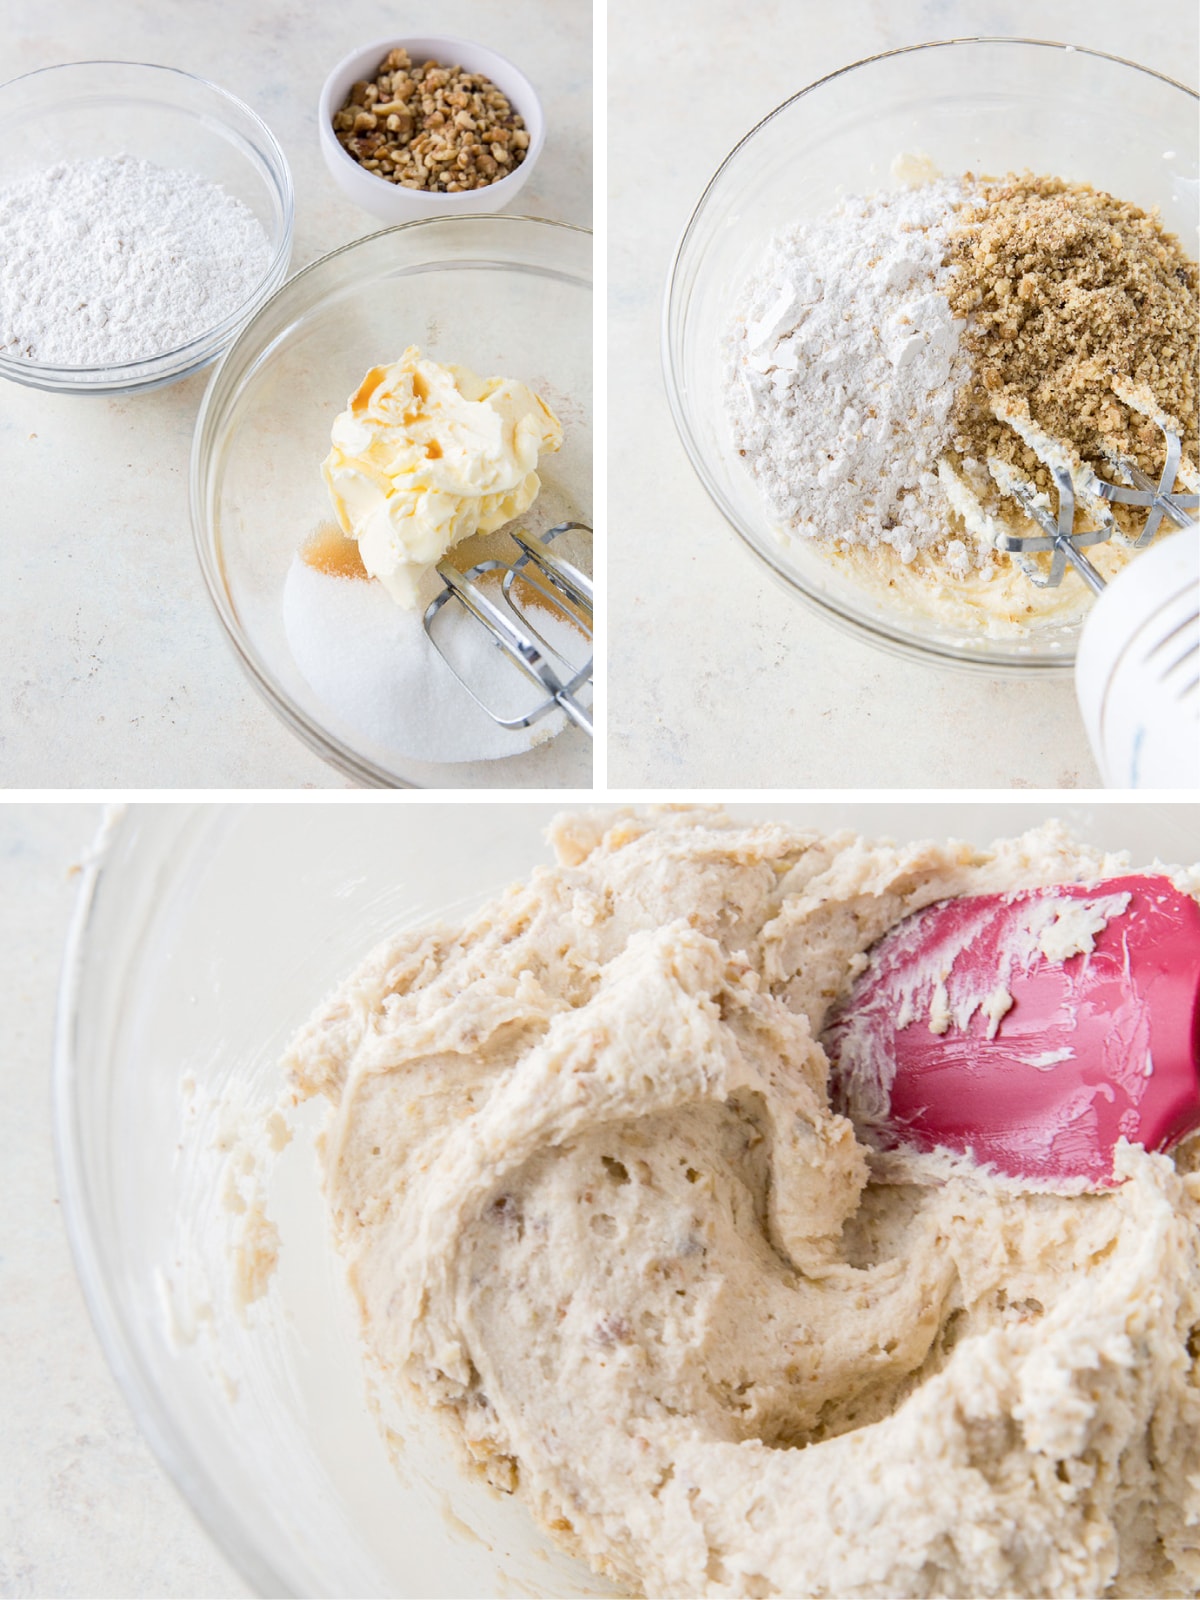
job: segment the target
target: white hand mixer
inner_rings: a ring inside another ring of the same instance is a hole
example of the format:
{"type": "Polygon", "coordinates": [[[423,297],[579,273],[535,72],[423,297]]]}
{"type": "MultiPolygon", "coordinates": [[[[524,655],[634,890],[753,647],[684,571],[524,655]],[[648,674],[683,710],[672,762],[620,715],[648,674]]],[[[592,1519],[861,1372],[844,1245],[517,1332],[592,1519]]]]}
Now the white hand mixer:
{"type": "MultiPolygon", "coordinates": [[[[1070,563],[1098,597],[1083,626],[1076,657],[1076,692],[1087,735],[1106,786],[1137,788],[1200,787],[1200,528],[1190,515],[1200,504],[1200,494],[1175,490],[1181,475],[1181,440],[1167,417],[1123,384],[1118,396],[1152,419],[1165,437],[1166,455],[1157,486],[1129,458],[1112,453],[1108,461],[1123,483],[1102,480],[1021,415],[999,411],[1047,467],[1057,490],[1057,516],[1050,511],[1046,498],[1008,464],[992,458],[987,464],[996,483],[1042,531],[1028,536],[995,529],[995,547],[1012,554],[1031,581],[1040,588],[1057,586],[1070,563]],[[1083,551],[1119,534],[1109,506],[1113,502],[1147,510],[1146,522],[1131,547],[1145,552],[1106,582],[1083,551]],[[1077,500],[1082,502],[1095,526],[1074,532],[1077,500]],[[1164,518],[1179,530],[1148,549],[1164,518]],[[1050,566],[1043,571],[1030,557],[1037,552],[1050,552],[1050,566]]],[[[1185,487],[1196,488],[1189,471],[1185,487]]]]}
{"type": "Polygon", "coordinates": [[[1075,673],[1077,695],[1087,734],[1106,786],[1138,788],[1200,788],[1200,531],[1195,523],[1161,540],[1109,581],[1087,617],[1077,651],[1075,673]]]}

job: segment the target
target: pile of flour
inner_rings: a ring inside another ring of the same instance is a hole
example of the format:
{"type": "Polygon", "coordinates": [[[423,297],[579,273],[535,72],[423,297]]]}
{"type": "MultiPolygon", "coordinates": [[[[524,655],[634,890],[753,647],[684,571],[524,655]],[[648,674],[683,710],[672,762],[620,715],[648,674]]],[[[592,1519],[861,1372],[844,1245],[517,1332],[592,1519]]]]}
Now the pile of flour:
{"type": "Polygon", "coordinates": [[[61,163],[32,173],[0,190],[0,352],[51,366],[78,367],[119,364],[148,359],[187,344],[237,311],[249,299],[269,269],[272,251],[264,229],[248,207],[216,185],[191,172],[171,170],[126,155],[87,161],[61,163]]]}
{"type": "Polygon", "coordinates": [[[920,187],[844,201],[834,213],[799,225],[770,243],[761,264],[742,290],[731,347],[735,369],[727,403],[736,447],[750,469],[773,517],[784,531],[857,545],[890,544],[905,562],[946,534],[946,506],[938,485],[936,463],[949,441],[949,414],[956,389],[969,371],[946,293],[950,270],[943,265],[946,239],[968,194],[957,180],[939,180],[920,187]]]}

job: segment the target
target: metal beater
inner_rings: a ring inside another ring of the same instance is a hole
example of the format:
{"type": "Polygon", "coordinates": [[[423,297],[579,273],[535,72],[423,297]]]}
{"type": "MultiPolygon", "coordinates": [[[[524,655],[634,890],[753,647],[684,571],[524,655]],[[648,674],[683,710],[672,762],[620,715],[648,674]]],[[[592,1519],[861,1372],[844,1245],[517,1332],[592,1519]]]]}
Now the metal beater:
{"type": "Polygon", "coordinates": [[[436,569],[446,586],[428,606],[423,617],[426,635],[459,681],[480,707],[500,726],[517,729],[530,726],[556,709],[591,737],[593,730],[591,708],[581,697],[592,681],[593,583],[579,567],[551,548],[554,541],[572,532],[591,534],[590,526],[579,522],[562,522],[538,537],[518,528],[508,534],[520,553],[514,560],[486,559],[462,571],[444,558],[436,569]],[[485,629],[504,656],[541,695],[532,708],[508,717],[489,704],[455,664],[437,620],[451,603],[485,629]],[[587,660],[573,664],[565,640],[584,642],[587,660]],[[547,613],[540,626],[532,619],[534,607],[547,613]]]}
{"type": "MultiPolygon", "coordinates": [[[[1034,486],[1009,464],[993,457],[988,459],[988,471],[1002,492],[1012,498],[1042,531],[1042,535],[1015,535],[997,525],[993,536],[996,549],[1014,556],[1025,575],[1038,587],[1057,587],[1069,562],[1097,595],[1105,589],[1105,580],[1083,552],[1085,548],[1107,541],[1119,532],[1109,506],[1116,503],[1147,509],[1147,519],[1140,534],[1129,543],[1137,550],[1151,544],[1164,516],[1181,529],[1195,524],[1188,512],[1200,507],[1200,494],[1175,492],[1182,452],[1181,439],[1161,413],[1147,411],[1164,437],[1167,453],[1157,487],[1132,460],[1111,451],[1108,464],[1125,482],[1116,483],[1100,478],[1084,464],[1065,465],[1063,445],[1038,429],[1029,418],[998,410],[996,414],[1016,430],[1050,472],[1057,494],[1057,516],[1050,511],[1034,486]],[[1096,525],[1075,533],[1076,506],[1081,499],[1096,525]],[[1030,557],[1038,552],[1052,552],[1049,569],[1043,572],[1030,557]]],[[[1127,388],[1118,396],[1133,404],[1127,388]]]]}
{"type": "Polygon", "coordinates": [[[1088,737],[1105,783],[1110,787],[1167,788],[1200,786],[1200,540],[1194,515],[1200,494],[1175,490],[1181,466],[1181,439],[1169,420],[1149,399],[1118,380],[1113,387],[1119,398],[1154,421],[1166,443],[1164,465],[1157,485],[1130,459],[1112,451],[1106,457],[1117,483],[1097,476],[1087,465],[1070,461],[1061,443],[1040,432],[1028,416],[997,410],[997,415],[1011,424],[1049,470],[1057,492],[1056,516],[1036,488],[1009,465],[992,457],[987,464],[994,482],[1041,528],[1041,535],[1016,535],[992,522],[995,548],[1010,553],[1035,586],[1056,587],[1070,563],[1097,596],[1082,628],[1075,660],[1076,693],[1088,737]],[[1116,535],[1134,549],[1156,546],[1106,583],[1083,551],[1116,535]],[[1113,503],[1146,510],[1146,522],[1135,538],[1120,532],[1111,511],[1113,503]],[[1074,532],[1077,500],[1095,526],[1074,532]],[[1043,572],[1031,558],[1036,552],[1051,552],[1050,568],[1043,572]],[[1178,531],[1156,540],[1165,517],[1178,531]]]}

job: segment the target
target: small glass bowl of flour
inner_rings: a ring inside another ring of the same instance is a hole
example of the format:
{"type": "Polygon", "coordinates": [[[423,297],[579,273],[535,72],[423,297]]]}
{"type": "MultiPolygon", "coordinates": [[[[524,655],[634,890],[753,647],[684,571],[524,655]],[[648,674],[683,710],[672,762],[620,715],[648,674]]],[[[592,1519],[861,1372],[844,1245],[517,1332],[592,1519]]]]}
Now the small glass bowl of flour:
{"type": "Polygon", "coordinates": [[[128,62],[79,62],[43,69],[0,85],[0,376],[37,388],[66,393],[132,393],[176,381],[212,363],[286,275],[293,236],[293,189],[286,159],[269,129],[251,109],[216,85],[174,68],[128,62]]]}
{"type": "MultiPolygon", "coordinates": [[[[1072,576],[1057,590],[1037,591],[1017,568],[997,568],[997,582],[965,584],[948,560],[944,573],[920,567],[898,541],[918,517],[911,509],[900,526],[889,509],[879,518],[882,535],[899,526],[898,539],[833,550],[850,508],[874,511],[874,495],[921,487],[955,371],[955,333],[935,301],[933,234],[962,174],[1047,173],[1159,211],[1165,229],[1191,239],[1197,178],[1195,93],[1144,68],[1090,51],[1018,39],[961,39],[891,52],[836,72],[780,105],[734,148],[708,185],[681,238],[668,285],[663,347],[668,394],[681,439],[709,496],[743,542],[801,603],[858,639],[911,658],[994,674],[1049,678],[1070,673],[1090,593],[1072,576]],[[754,350],[788,342],[762,369],[780,398],[770,439],[748,439],[730,418],[731,348],[739,318],[754,350]],[[751,324],[741,312],[777,241],[791,239],[800,228],[807,239],[784,293],[758,297],[751,324]],[[800,503],[784,504],[791,471],[823,496],[814,536],[795,529],[800,503]],[[877,442],[889,422],[895,446],[877,442]],[[837,433],[819,458],[821,434],[837,433]]],[[[935,487],[929,493],[929,522],[963,548],[954,505],[937,506],[935,487]]]]}

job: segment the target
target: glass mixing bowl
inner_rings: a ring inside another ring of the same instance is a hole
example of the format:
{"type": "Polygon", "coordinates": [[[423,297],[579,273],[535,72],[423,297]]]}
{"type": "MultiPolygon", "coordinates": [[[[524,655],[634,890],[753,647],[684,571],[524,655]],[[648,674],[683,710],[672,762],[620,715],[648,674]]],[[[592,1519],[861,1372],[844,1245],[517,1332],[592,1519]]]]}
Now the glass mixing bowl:
{"type": "Polygon", "coordinates": [[[669,400],[682,441],[705,488],[738,535],[790,592],[830,621],[902,655],[998,673],[1031,675],[1067,671],[1073,662],[1079,624],[1049,628],[1017,638],[988,638],[981,627],[944,625],[878,601],[800,537],[787,543],[773,530],[750,475],[737,455],[723,409],[731,305],[768,239],[798,220],[827,213],[844,194],[865,194],[893,186],[890,165],[901,154],[927,155],[943,174],[1000,174],[1027,169],[1087,182],[1148,209],[1157,206],[1167,227],[1194,248],[1199,172],[1195,91],[1115,57],[1048,42],[985,38],[954,40],[908,48],[865,60],[819,81],[776,109],[735,147],[707,186],[681,238],[670,272],[664,305],[663,360],[669,400]]]}
{"type": "MultiPolygon", "coordinates": [[[[204,1526],[261,1594],[436,1596],[611,1593],[537,1533],[522,1506],[461,1475],[436,1426],[414,1414],[393,1419],[402,1440],[394,1463],[368,1406],[354,1308],[328,1236],[308,1114],[264,1181],[267,1213],[281,1229],[280,1265],[264,1298],[239,1315],[229,1254],[238,1219],[222,1203],[230,1163],[239,1171],[240,1133],[280,1091],[280,1053],[320,1000],[384,934],[440,914],[459,915],[548,857],[541,835],[553,808],[521,803],[438,804],[418,800],[409,805],[136,805],[112,820],[85,867],[62,977],[55,1052],[54,1094],[61,1202],[79,1273],[102,1345],[143,1432],[204,1526]]],[[[1136,863],[1200,859],[1200,813],[1194,805],[1054,805],[1036,802],[735,806],[735,814],[905,838],[958,836],[978,845],[1056,814],[1095,845],[1132,851],[1136,863]]]]}
{"type": "Polygon", "coordinates": [[[421,760],[387,745],[323,701],[301,674],[288,643],[283,606],[284,587],[296,553],[333,513],[319,467],[329,450],[330,426],[371,366],[396,359],[410,343],[432,358],[467,366],[479,374],[519,378],[545,397],[563,422],[563,448],[539,462],[542,493],[522,521],[538,532],[560,521],[591,522],[592,448],[591,382],[592,234],[572,226],[525,217],[469,216],[415,222],[380,232],[333,252],[296,275],[249,323],[212,377],[197,420],[191,463],[192,522],[198,554],[217,611],[239,658],[274,712],[321,756],[359,783],[378,786],[588,787],[591,783],[591,740],[573,727],[523,753],[495,760],[455,762],[421,760]]]}
{"type": "Polygon", "coordinates": [[[269,268],[247,301],[222,321],[182,346],[133,363],[93,367],[61,367],[0,355],[0,376],[40,389],[77,394],[137,393],[179,380],[212,363],[228,346],[243,323],[284,280],[292,250],[293,188],[287,161],[270,130],[250,108],[219,86],[175,68],[127,61],[66,63],[35,71],[0,85],[0,189],[32,171],[63,161],[132,155],[168,169],[186,170],[220,186],[254,212],[273,248],[269,268]]]}

